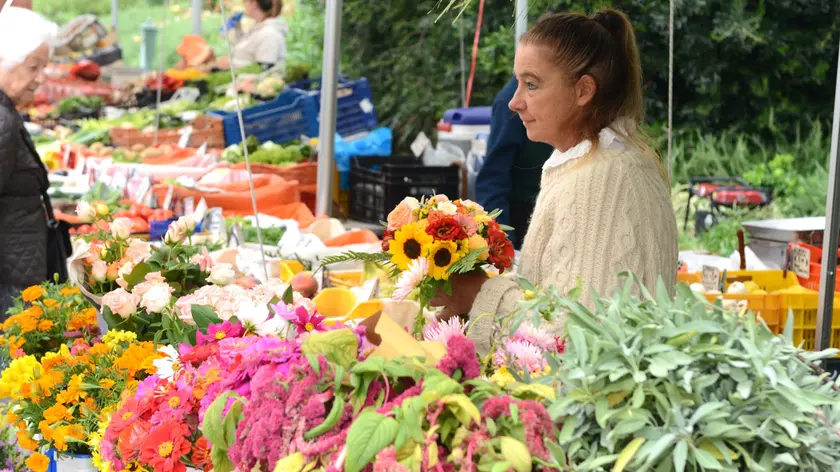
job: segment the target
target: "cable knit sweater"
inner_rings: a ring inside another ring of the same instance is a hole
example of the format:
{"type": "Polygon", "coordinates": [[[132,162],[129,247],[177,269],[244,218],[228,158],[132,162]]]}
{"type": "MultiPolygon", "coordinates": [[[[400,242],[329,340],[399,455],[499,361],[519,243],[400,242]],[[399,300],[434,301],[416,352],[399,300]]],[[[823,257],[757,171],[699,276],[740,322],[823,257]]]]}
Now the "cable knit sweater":
{"type": "MultiPolygon", "coordinates": [[[[563,294],[576,287],[579,278],[585,288],[590,285],[598,294],[610,296],[626,282],[617,276],[621,271],[632,271],[649,290],[654,290],[660,276],[668,287],[675,286],[678,258],[678,233],[669,190],[654,161],[631,144],[612,146],[602,141],[601,146],[584,158],[557,163],[557,159],[550,159],[542,178],[540,192],[520,259],[519,273],[528,280],[543,287],[555,284],[563,294]],[[553,160],[556,166],[548,168],[553,160]]],[[[482,315],[493,314],[497,317],[510,314],[522,297],[522,290],[515,277],[503,276],[490,279],[483,285],[470,313],[472,325],[469,335],[476,341],[477,350],[484,356],[490,349],[497,324],[492,317],[482,315]]],[[[557,335],[562,334],[564,318],[553,324],[552,331],[557,335]]],[[[590,306],[593,301],[589,290],[583,290],[582,302],[590,306]]]]}

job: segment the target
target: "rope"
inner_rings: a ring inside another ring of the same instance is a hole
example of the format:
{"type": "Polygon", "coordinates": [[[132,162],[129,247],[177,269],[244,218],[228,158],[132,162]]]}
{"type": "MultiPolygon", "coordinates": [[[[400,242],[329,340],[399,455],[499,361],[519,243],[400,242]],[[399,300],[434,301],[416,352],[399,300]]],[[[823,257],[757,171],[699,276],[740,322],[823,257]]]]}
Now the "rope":
{"type": "Polygon", "coordinates": [[[668,88],[668,124],[667,147],[667,169],[669,180],[672,175],[672,167],[673,121],[673,86],[674,64],[674,13],[675,7],[674,0],[669,0],[669,65],[668,88]]]}
{"type": "Polygon", "coordinates": [[[471,68],[469,79],[467,85],[465,107],[469,107],[470,98],[471,98],[473,84],[475,76],[478,51],[483,15],[485,0],[480,0],[479,9],[475,35],[474,38],[471,68]]]}
{"type": "Polygon", "coordinates": [[[154,138],[153,145],[158,146],[160,124],[162,91],[163,81],[163,72],[165,60],[166,32],[166,28],[169,6],[169,0],[164,0],[164,16],[161,31],[159,58],[158,81],[157,85],[155,123],[154,138]]]}
{"type": "MultiPolygon", "coordinates": [[[[227,26],[227,22],[223,21],[223,30],[230,60],[230,68],[232,79],[232,83],[235,93],[235,103],[244,156],[246,164],[250,193],[254,215],[257,236],[265,279],[268,280],[268,272],[267,265],[258,213],[258,209],[256,199],[249,153],[246,144],[246,136],[241,106],[239,98],[237,78],[235,74],[234,57],[227,26]]],[[[220,0],[221,15],[224,20],[226,16],[224,4],[225,0],[220,0]]]]}

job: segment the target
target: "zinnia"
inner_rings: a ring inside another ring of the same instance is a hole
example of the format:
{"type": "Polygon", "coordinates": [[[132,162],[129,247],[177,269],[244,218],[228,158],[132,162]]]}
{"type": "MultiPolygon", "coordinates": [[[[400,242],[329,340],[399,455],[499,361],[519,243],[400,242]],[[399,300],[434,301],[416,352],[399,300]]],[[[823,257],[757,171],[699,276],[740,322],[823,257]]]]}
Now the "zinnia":
{"type": "Polygon", "coordinates": [[[141,460],[157,471],[166,472],[182,472],[186,471],[186,466],[180,462],[180,458],[190,452],[190,444],[187,438],[189,430],[186,425],[172,421],[168,421],[153,429],[144,442],[141,451],[141,460]]]}

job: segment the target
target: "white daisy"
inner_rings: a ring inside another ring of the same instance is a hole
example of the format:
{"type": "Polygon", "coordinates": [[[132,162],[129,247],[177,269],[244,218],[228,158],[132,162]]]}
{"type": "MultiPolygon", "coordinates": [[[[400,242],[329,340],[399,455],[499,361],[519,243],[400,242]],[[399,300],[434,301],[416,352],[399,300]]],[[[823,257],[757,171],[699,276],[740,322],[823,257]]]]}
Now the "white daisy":
{"type": "Polygon", "coordinates": [[[429,265],[426,258],[421,257],[416,259],[411,262],[407,270],[402,272],[397,282],[393,297],[394,301],[404,301],[410,294],[422,281],[427,274],[429,265]]]}

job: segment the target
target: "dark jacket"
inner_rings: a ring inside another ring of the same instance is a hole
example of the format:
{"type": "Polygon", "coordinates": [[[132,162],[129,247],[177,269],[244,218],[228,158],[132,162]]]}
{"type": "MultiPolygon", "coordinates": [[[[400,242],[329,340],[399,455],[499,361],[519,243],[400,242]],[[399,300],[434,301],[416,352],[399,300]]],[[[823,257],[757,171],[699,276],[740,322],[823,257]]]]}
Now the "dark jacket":
{"type": "Polygon", "coordinates": [[[550,145],[532,142],[528,139],[526,130],[520,118],[508,108],[517,88],[517,81],[514,77],[495,98],[492,109],[491,128],[486,159],[479,173],[476,184],[477,201],[488,210],[500,209],[504,211],[499,218],[499,223],[514,227],[510,236],[516,247],[520,248],[525,236],[539,191],[543,165],[554,150],[550,145]]]}
{"type": "Polygon", "coordinates": [[[42,202],[41,194],[49,187],[47,170],[38,156],[29,134],[24,127],[23,121],[8,96],[0,90],[0,284],[12,285],[22,287],[41,283],[47,279],[47,262],[46,258],[47,240],[46,214],[42,202]]]}

